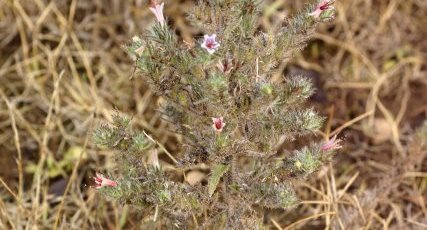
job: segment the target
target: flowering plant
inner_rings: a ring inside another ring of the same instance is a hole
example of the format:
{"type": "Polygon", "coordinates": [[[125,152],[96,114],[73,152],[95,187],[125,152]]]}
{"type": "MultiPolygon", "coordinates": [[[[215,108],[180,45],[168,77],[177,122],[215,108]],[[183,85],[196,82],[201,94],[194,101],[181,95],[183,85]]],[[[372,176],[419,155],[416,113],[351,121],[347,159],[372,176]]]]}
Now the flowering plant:
{"type": "Polygon", "coordinates": [[[174,171],[180,173],[171,173],[171,165],[166,173],[162,165],[166,164],[157,158],[157,151],[169,152],[157,144],[153,138],[144,132],[140,133],[132,131],[129,127],[130,119],[115,115],[113,124],[99,127],[94,134],[94,139],[97,144],[118,150],[119,171],[122,178],[116,186],[103,193],[122,202],[144,207],[142,211],[155,216],[161,210],[161,224],[170,224],[192,228],[202,223],[203,228],[231,228],[235,229],[256,228],[262,226],[262,217],[259,208],[289,208],[299,203],[293,188],[293,181],[305,178],[325,162],[330,161],[334,153],[340,146],[335,137],[327,142],[314,143],[295,149],[288,148],[297,140],[306,135],[312,135],[321,128],[324,119],[312,109],[303,107],[302,103],[314,93],[312,81],[302,76],[277,76],[278,64],[286,64],[293,53],[303,48],[318,23],[326,19],[323,15],[325,10],[333,10],[332,1],[321,1],[308,7],[300,14],[269,31],[260,31],[259,23],[264,1],[252,0],[202,0],[187,18],[206,35],[200,40],[181,42],[173,30],[169,28],[163,14],[163,3],[154,2],[150,9],[158,22],[140,37],[135,37],[127,48],[130,54],[137,56],[136,65],[138,70],[154,92],[165,99],[160,108],[165,120],[170,121],[172,129],[183,138],[182,157],[178,160],[170,156],[174,171]],[[197,181],[187,181],[187,175],[196,171],[204,175],[197,181]],[[155,163],[149,164],[147,159],[154,154],[155,163]],[[189,45],[195,42],[199,45],[189,45]],[[182,173],[182,178],[176,175],[182,173]]]}

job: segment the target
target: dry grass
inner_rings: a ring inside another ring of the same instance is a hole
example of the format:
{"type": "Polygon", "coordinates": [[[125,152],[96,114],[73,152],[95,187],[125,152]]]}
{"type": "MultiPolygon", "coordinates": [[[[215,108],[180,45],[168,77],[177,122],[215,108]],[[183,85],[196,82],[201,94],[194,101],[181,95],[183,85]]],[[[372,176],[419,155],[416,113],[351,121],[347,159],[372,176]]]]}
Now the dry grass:
{"type": "MultiPolygon", "coordinates": [[[[134,229],[146,219],[128,207],[122,207],[101,199],[87,184],[94,171],[104,171],[113,167],[109,156],[113,153],[98,150],[91,145],[89,132],[99,119],[110,119],[115,109],[132,116],[135,126],[145,129],[172,153],[177,151],[175,135],[164,131],[165,125],[154,111],[158,100],[139,78],[129,79],[132,74],[132,61],[121,48],[133,35],[141,33],[151,20],[145,1],[88,1],[0,0],[0,183],[0,229],[43,228],[81,229],[120,228],[134,229]],[[65,162],[64,167],[54,168],[61,162],[65,162]],[[30,174],[28,167],[35,164],[30,174]],[[72,160],[64,161],[71,154],[72,160]]],[[[295,61],[294,65],[306,71],[319,81],[319,93],[312,101],[316,108],[330,118],[324,134],[344,133],[346,146],[334,163],[322,169],[311,182],[299,186],[303,204],[290,212],[272,212],[267,214],[266,222],[277,229],[427,229],[427,183],[425,150],[417,148],[413,132],[427,118],[427,84],[426,67],[427,45],[424,41],[427,34],[427,4],[422,0],[341,0],[336,3],[338,15],[335,21],[320,28],[311,44],[295,61]]],[[[193,1],[174,1],[167,6],[167,13],[182,37],[188,41],[200,31],[193,31],[186,23],[182,13],[193,1]]],[[[302,1],[274,0],[265,12],[271,16],[261,23],[266,28],[302,5],[302,1]]],[[[284,71],[291,71],[291,67],[283,66],[284,71]]]]}

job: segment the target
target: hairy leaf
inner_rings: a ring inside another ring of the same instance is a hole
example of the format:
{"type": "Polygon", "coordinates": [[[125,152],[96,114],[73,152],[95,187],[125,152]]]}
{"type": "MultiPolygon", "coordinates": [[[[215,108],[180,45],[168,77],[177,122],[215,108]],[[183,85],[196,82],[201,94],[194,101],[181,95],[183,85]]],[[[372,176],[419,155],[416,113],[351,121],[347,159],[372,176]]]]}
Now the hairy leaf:
{"type": "Polygon", "coordinates": [[[218,164],[213,167],[211,175],[208,180],[208,186],[209,196],[211,197],[215,191],[217,187],[222,176],[229,170],[229,166],[227,165],[218,164]]]}

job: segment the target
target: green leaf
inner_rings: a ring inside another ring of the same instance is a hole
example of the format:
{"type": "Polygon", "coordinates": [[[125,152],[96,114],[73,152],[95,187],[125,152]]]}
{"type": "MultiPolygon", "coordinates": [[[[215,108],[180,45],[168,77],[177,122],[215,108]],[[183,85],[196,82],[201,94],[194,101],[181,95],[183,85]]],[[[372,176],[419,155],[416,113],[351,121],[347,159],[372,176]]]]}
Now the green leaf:
{"type": "Polygon", "coordinates": [[[128,207],[129,206],[125,205],[122,210],[119,222],[119,229],[123,229],[125,226],[127,222],[128,218],[128,207]]]}
{"type": "Polygon", "coordinates": [[[208,180],[208,186],[209,196],[211,197],[215,191],[218,185],[220,180],[225,173],[229,170],[229,166],[227,165],[218,164],[213,167],[212,172],[208,180]]]}

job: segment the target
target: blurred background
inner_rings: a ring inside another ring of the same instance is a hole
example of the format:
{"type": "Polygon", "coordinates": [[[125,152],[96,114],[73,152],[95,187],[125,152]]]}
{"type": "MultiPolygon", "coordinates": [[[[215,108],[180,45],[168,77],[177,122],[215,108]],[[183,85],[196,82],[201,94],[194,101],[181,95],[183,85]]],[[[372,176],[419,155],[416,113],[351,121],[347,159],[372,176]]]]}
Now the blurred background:
{"type": "MultiPolygon", "coordinates": [[[[107,200],[91,188],[91,177],[97,171],[114,173],[113,152],[96,149],[91,140],[91,132],[96,125],[109,120],[116,110],[131,117],[134,127],[146,130],[171,152],[179,152],[180,139],[165,130],[168,124],[162,121],[156,111],[159,99],[152,93],[134,70],[134,63],[122,47],[135,35],[139,35],[154,22],[146,0],[66,0],[0,0],[0,229],[34,228],[49,229],[56,227],[64,229],[139,229],[153,217],[140,216],[137,210],[107,200]]],[[[324,167],[307,182],[297,185],[302,204],[290,210],[272,210],[265,214],[265,223],[273,229],[427,229],[427,167],[425,142],[427,127],[422,128],[427,115],[427,0],[340,0],[335,3],[337,15],[331,22],[321,24],[307,48],[297,54],[290,65],[280,67],[284,74],[303,74],[314,79],[318,90],[308,103],[328,118],[323,132],[340,133],[344,146],[332,164],[324,167]]],[[[195,0],[166,1],[165,10],[169,23],[185,41],[194,42],[193,37],[204,33],[191,28],[184,13],[194,6],[195,0]]],[[[266,30],[301,10],[307,1],[266,0],[261,27],[266,30]]]]}

